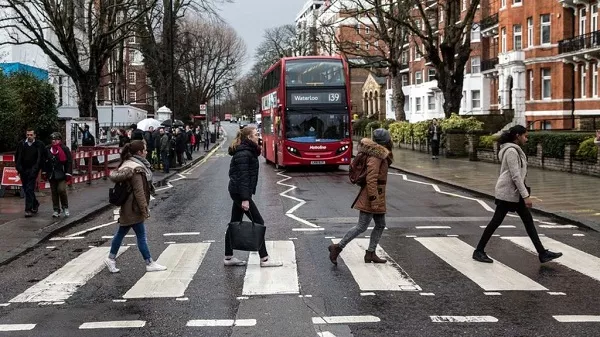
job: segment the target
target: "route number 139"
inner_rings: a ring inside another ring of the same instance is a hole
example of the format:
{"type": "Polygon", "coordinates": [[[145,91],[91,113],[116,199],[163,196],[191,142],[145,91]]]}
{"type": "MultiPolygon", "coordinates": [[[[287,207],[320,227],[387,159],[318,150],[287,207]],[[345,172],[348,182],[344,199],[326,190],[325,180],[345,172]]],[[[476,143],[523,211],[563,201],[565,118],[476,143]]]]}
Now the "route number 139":
{"type": "Polygon", "coordinates": [[[340,94],[338,93],[331,93],[333,94],[329,94],[329,102],[339,102],[340,100],[340,94]]]}

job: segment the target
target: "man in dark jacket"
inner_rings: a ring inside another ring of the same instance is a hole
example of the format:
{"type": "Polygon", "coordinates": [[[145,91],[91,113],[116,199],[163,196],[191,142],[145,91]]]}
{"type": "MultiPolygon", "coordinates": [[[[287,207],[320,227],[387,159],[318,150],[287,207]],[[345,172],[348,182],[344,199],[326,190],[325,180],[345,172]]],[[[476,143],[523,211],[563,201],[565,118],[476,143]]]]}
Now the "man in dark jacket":
{"type": "Polygon", "coordinates": [[[176,145],[176,150],[177,162],[179,166],[183,166],[183,155],[186,149],[186,138],[185,134],[181,128],[176,128],[175,131],[176,139],[175,137],[176,145]]]}
{"type": "Polygon", "coordinates": [[[39,206],[40,204],[35,195],[35,186],[38,174],[44,162],[44,145],[41,141],[37,140],[35,132],[32,128],[28,128],[26,132],[27,139],[18,143],[15,158],[16,168],[20,176],[22,187],[25,197],[25,217],[29,217],[38,212],[39,206]]]}
{"type": "Polygon", "coordinates": [[[148,130],[144,132],[144,138],[146,142],[147,149],[147,153],[146,158],[148,162],[153,163],[153,154],[155,150],[154,131],[154,127],[150,126],[148,130]]]}
{"type": "Polygon", "coordinates": [[[140,129],[137,128],[137,124],[133,124],[130,126],[131,132],[131,140],[144,140],[144,131],[140,129]]]}
{"type": "Polygon", "coordinates": [[[160,131],[160,140],[158,149],[160,154],[160,156],[163,166],[163,172],[165,173],[169,173],[170,163],[169,159],[170,141],[168,136],[166,133],[164,128],[160,128],[159,133],[160,131]]]}
{"type": "Polygon", "coordinates": [[[58,131],[51,134],[52,144],[45,149],[47,158],[42,172],[42,178],[49,181],[50,185],[54,212],[52,216],[56,218],[59,217],[62,211],[65,217],[69,216],[67,188],[67,184],[71,182],[72,176],[72,157],[71,152],[68,147],[62,144],[62,136],[58,131]]]}
{"type": "Polygon", "coordinates": [[[440,142],[442,133],[442,129],[438,122],[436,118],[432,119],[432,123],[429,127],[428,132],[428,137],[431,145],[432,155],[432,159],[438,159],[439,154],[440,142]]]}
{"type": "Polygon", "coordinates": [[[193,132],[189,125],[186,125],[185,133],[186,143],[185,151],[187,159],[191,161],[192,159],[192,144],[193,132]]]}

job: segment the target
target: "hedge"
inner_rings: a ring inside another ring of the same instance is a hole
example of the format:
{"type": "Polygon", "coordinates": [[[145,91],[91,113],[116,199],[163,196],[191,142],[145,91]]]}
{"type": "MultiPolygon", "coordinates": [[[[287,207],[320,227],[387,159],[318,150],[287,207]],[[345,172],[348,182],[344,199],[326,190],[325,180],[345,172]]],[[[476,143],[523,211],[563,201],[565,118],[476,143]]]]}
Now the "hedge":
{"type": "Polygon", "coordinates": [[[541,142],[543,149],[543,157],[562,159],[564,158],[564,149],[566,145],[571,144],[578,145],[595,135],[591,133],[557,132],[540,131],[542,132],[529,132],[529,140],[523,147],[528,156],[535,156],[537,152],[537,144],[541,142]]]}
{"type": "Polygon", "coordinates": [[[498,140],[499,136],[495,135],[484,135],[486,136],[481,136],[479,140],[479,146],[477,147],[484,149],[493,150],[493,143],[498,140]]]}
{"type": "Polygon", "coordinates": [[[595,138],[593,137],[585,140],[580,143],[575,155],[575,159],[585,161],[592,162],[596,162],[597,160],[598,148],[594,142],[595,138]]]}

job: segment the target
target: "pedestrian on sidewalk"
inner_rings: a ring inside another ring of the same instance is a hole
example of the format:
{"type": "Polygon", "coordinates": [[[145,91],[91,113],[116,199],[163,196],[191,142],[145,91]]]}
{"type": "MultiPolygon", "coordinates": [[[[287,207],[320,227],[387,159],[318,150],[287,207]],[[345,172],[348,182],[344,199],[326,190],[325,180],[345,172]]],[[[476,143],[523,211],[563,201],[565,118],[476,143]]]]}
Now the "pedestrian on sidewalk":
{"type": "Polygon", "coordinates": [[[151,257],[147,243],[146,230],[144,222],[149,216],[149,210],[148,206],[150,199],[150,195],[155,192],[152,183],[152,176],[151,165],[145,158],[147,150],[143,140],[134,140],[124,146],[121,152],[121,162],[118,169],[110,173],[110,180],[116,183],[121,182],[125,182],[130,185],[131,191],[125,203],[120,207],[119,218],[119,227],[112,240],[109,257],[104,260],[105,264],[111,273],[116,273],[120,271],[116,266],[116,257],[124,237],[133,228],[137,238],[137,245],[146,263],[146,272],[163,271],[168,268],[155,262],[151,257]]]}
{"type": "Polygon", "coordinates": [[[433,118],[432,122],[428,129],[428,135],[429,141],[431,145],[432,157],[433,160],[438,159],[442,129],[438,122],[437,118],[433,118]]]}
{"type": "Polygon", "coordinates": [[[49,181],[52,196],[53,212],[52,217],[57,218],[61,215],[61,210],[66,218],[70,215],[68,207],[67,185],[72,179],[72,157],[70,149],[62,143],[62,135],[58,132],[51,133],[51,144],[45,150],[45,155],[46,161],[43,167],[42,175],[43,179],[49,181]]]}
{"type": "Polygon", "coordinates": [[[493,217],[485,229],[473,255],[473,259],[480,262],[490,263],[494,261],[485,254],[485,247],[495,231],[502,223],[508,212],[517,212],[523,222],[525,228],[539,255],[540,262],[544,263],[560,257],[562,253],[550,251],[544,248],[537,233],[530,210],[532,203],[530,196],[530,190],[525,181],[527,173],[527,157],[521,147],[528,141],[528,132],[526,128],[520,125],[515,125],[501,135],[498,141],[500,148],[498,155],[501,162],[500,174],[495,187],[495,201],[496,207],[493,217]]]}
{"type": "Polygon", "coordinates": [[[160,141],[159,146],[160,158],[162,162],[163,168],[163,173],[167,174],[169,173],[170,163],[169,155],[170,141],[164,127],[161,127],[159,133],[160,131],[160,141]]]}
{"type": "MultiPolygon", "coordinates": [[[[235,139],[229,148],[229,153],[232,157],[230,164],[228,190],[233,201],[230,222],[241,222],[245,213],[254,223],[264,225],[264,221],[257,207],[252,198],[256,191],[256,187],[258,179],[259,167],[258,157],[261,153],[261,149],[258,145],[258,137],[256,128],[248,126],[239,131],[235,139]]],[[[243,266],[247,262],[238,259],[233,256],[233,251],[229,229],[227,229],[225,236],[225,257],[224,262],[225,266],[243,266]]],[[[263,240],[259,253],[261,267],[273,267],[282,266],[281,262],[271,260],[266,249],[265,241],[263,240]]]]}
{"type": "Polygon", "coordinates": [[[25,217],[30,217],[38,212],[40,204],[35,195],[35,190],[37,178],[44,161],[44,155],[45,151],[44,144],[40,141],[36,139],[36,134],[33,128],[27,128],[26,133],[26,139],[18,143],[15,156],[15,161],[16,169],[19,174],[22,184],[22,190],[25,196],[25,217]]]}
{"type": "Polygon", "coordinates": [[[364,263],[385,263],[388,261],[377,256],[375,251],[386,225],[385,221],[386,205],[386,186],[389,166],[393,160],[391,137],[389,131],[380,128],[373,131],[373,140],[364,137],[360,142],[359,147],[359,153],[367,154],[366,163],[366,184],[362,186],[357,197],[351,207],[360,211],[357,225],[349,231],[346,234],[338,244],[333,244],[328,247],[330,261],[337,266],[337,258],[347,244],[359,235],[367,230],[368,226],[373,219],[375,223],[374,228],[370,236],[370,242],[365,254],[364,259],[364,263]]]}

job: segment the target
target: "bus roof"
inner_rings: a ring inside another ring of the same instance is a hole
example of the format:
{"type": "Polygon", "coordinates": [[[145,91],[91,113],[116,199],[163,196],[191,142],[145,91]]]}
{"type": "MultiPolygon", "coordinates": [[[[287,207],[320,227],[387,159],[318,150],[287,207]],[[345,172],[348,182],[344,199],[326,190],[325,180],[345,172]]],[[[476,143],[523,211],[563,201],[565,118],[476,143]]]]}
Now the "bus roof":
{"type": "Polygon", "coordinates": [[[276,67],[282,63],[282,61],[300,60],[303,59],[322,59],[339,60],[343,60],[343,57],[339,55],[327,56],[325,55],[321,56],[317,55],[315,56],[301,56],[285,57],[281,58],[264,72],[262,76],[264,76],[270,72],[276,67]]]}

